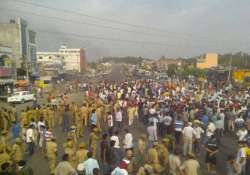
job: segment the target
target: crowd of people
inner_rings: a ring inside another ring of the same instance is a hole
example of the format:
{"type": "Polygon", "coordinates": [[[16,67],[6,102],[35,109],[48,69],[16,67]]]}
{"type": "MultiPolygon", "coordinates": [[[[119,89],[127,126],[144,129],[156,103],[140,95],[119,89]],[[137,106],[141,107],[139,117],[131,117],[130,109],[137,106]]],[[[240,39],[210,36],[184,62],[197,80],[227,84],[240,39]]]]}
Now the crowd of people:
{"type": "Polygon", "coordinates": [[[91,84],[81,83],[75,86],[69,85],[65,91],[57,94],[49,95],[48,104],[35,104],[18,113],[14,105],[11,110],[2,109],[1,114],[0,165],[2,174],[33,174],[32,168],[27,166],[26,162],[39,151],[44,155],[47,160],[51,174],[60,175],[74,175],[78,174],[93,175],[101,174],[108,175],[124,175],[128,174],[145,175],[190,175],[223,173],[227,175],[250,175],[250,114],[249,91],[236,88],[232,86],[218,87],[209,82],[200,82],[196,80],[174,78],[170,81],[160,82],[149,79],[132,80],[113,83],[109,82],[102,82],[98,84],[91,84]],[[59,125],[67,138],[64,144],[58,145],[56,134],[54,128],[59,125]],[[75,90],[84,95],[80,103],[75,102],[69,94],[75,90]],[[236,149],[226,153],[221,153],[222,149],[229,149],[227,143],[235,145],[236,149]],[[219,153],[228,158],[222,164],[218,165],[219,153]],[[225,171],[218,171],[219,166],[225,171]],[[57,99],[52,104],[52,99],[57,99]],[[59,154],[60,147],[63,151],[59,154]]]}

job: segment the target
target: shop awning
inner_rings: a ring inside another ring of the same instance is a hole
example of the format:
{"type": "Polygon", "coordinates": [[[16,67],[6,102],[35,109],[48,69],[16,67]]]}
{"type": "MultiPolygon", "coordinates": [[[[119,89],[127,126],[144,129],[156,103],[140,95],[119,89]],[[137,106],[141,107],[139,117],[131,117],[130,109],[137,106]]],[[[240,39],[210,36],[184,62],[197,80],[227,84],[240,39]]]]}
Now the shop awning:
{"type": "Polygon", "coordinates": [[[14,80],[12,79],[0,79],[0,85],[11,84],[15,83],[14,82],[14,80]]]}

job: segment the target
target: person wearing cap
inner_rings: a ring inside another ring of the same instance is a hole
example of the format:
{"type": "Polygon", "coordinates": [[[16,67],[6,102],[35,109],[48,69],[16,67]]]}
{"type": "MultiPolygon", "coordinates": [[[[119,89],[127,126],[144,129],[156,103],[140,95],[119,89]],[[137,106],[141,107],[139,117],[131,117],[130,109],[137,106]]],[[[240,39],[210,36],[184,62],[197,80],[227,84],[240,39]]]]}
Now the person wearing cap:
{"type": "Polygon", "coordinates": [[[56,166],[57,152],[57,145],[55,141],[55,138],[54,137],[46,143],[46,154],[48,161],[49,165],[50,173],[53,174],[56,166]]]}
{"type": "Polygon", "coordinates": [[[77,129],[75,125],[73,125],[70,127],[70,131],[68,133],[68,137],[72,138],[72,141],[74,150],[78,149],[77,148],[78,143],[77,134],[77,129]]]}
{"type": "Polygon", "coordinates": [[[192,153],[188,153],[188,159],[184,161],[180,167],[181,172],[183,172],[183,174],[188,175],[198,175],[200,170],[200,166],[199,162],[195,159],[195,155],[192,153]]]}
{"type": "Polygon", "coordinates": [[[86,144],[82,142],[80,143],[79,144],[79,148],[76,152],[76,165],[78,165],[83,162],[87,159],[87,155],[88,151],[86,148],[86,144]]]}
{"type": "Polygon", "coordinates": [[[15,141],[15,143],[12,147],[11,153],[10,154],[14,163],[16,163],[20,161],[21,160],[23,160],[24,155],[24,151],[21,138],[16,138],[15,141]]]}
{"type": "Polygon", "coordinates": [[[73,142],[67,142],[66,146],[64,150],[64,153],[68,155],[68,160],[73,168],[77,167],[76,166],[76,161],[75,152],[73,146],[73,142]]]}
{"type": "Polygon", "coordinates": [[[86,103],[84,103],[82,107],[80,109],[81,117],[83,120],[83,125],[86,126],[88,125],[88,119],[89,111],[86,103]]]}
{"type": "Polygon", "coordinates": [[[22,160],[20,160],[17,165],[17,169],[16,174],[19,175],[34,175],[34,172],[32,168],[26,165],[26,161],[22,160]]]}
{"type": "Polygon", "coordinates": [[[22,129],[25,125],[29,125],[28,124],[27,112],[24,110],[22,110],[20,116],[20,121],[21,127],[22,129]]]}
{"type": "Polygon", "coordinates": [[[55,126],[55,113],[52,107],[48,107],[48,125],[51,129],[52,128],[55,126]]]}
{"type": "Polygon", "coordinates": [[[99,129],[95,127],[94,129],[93,127],[91,134],[90,132],[89,141],[89,145],[91,150],[93,154],[93,157],[96,157],[97,153],[97,142],[99,141],[100,137],[99,133],[99,129]]]}
{"type": "Polygon", "coordinates": [[[84,119],[82,114],[81,113],[80,108],[77,108],[75,116],[76,132],[77,137],[81,137],[83,136],[84,126],[84,119]]]}

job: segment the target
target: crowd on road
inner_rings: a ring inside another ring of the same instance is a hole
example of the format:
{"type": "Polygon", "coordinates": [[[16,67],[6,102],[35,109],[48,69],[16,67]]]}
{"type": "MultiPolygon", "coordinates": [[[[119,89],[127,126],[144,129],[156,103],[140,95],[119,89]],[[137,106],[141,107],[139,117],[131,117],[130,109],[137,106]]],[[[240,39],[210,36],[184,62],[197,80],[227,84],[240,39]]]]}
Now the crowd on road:
{"type": "Polygon", "coordinates": [[[61,84],[68,90],[49,96],[47,104],[36,104],[24,110],[17,114],[15,105],[11,110],[2,109],[1,116],[0,160],[1,174],[33,174],[32,168],[27,166],[26,162],[39,151],[47,158],[51,175],[73,175],[77,174],[94,175],[100,174],[109,175],[124,175],[128,174],[145,175],[187,175],[210,174],[221,174],[216,163],[221,149],[224,149],[223,138],[228,138],[237,145],[237,149],[226,156],[227,158],[221,166],[225,167],[225,175],[250,175],[250,98],[248,90],[237,89],[233,86],[217,87],[209,82],[200,82],[196,80],[180,79],[176,78],[166,82],[160,82],[149,79],[122,81],[118,83],[104,82],[97,84],[80,83],[75,86],[61,84]],[[53,130],[56,126],[60,126],[63,132],[67,133],[67,141],[61,145],[57,144],[57,138],[53,130]],[[74,90],[84,94],[84,98],[80,104],[73,101],[69,96],[74,90]],[[140,132],[134,128],[142,125],[144,129],[140,132]],[[63,155],[58,154],[58,147],[63,148],[63,155]],[[57,103],[51,105],[51,101],[56,98],[57,103]],[[205,156],[201,157],[204,152],[205,156]]]}

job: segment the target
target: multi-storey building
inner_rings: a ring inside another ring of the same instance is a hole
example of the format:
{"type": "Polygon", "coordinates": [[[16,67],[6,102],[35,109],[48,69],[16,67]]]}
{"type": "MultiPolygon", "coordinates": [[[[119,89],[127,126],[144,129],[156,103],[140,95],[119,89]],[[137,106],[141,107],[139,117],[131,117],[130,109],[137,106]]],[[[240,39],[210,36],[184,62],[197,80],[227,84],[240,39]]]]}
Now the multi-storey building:
{"type": "Polygon", "coordinates": [[[57,59],[61,59],[63,63],[63,68],[65,72],[74,72],[81,73],[85,71],[86,71],[86,59],[85,52],[83,48],[68,48],[65,46],[61,46],[61,48],[57,51],[59,52],[37,52],[37,58],[39,61],[40,62],[47,62],[44,60],[48,60],[49,57],[52,60],[57,59]],[[45,61],[42,61],[43,60],[45,61]]]}
{"type": "Polygon", "coordinates": [[[12,20],[11,19],[9,23],[0,23],[0,44],[7,46],[11,48],[13,53],[13,60],[14,68],[18,69],[22,68],[29,71],[29,72],[33,74],[37,72],[36,55],[36,33],[28,28],[28,23],[24,20],[20,18],[15,19],[17,20],[12,20]]]}

